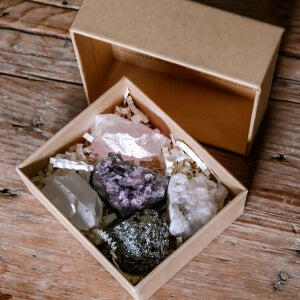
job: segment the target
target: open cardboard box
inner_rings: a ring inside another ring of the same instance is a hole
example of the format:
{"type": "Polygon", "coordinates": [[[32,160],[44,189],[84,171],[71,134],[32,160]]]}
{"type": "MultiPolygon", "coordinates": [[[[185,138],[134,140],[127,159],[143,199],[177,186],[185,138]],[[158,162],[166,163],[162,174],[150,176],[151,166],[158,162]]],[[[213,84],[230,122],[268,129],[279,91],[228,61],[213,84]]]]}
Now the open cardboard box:
{"type": "Polygon", "coordinates": [[[278,27],[253,20],[189,1],[177,0],[149,0],[145,1],[135,0],[122,1],[118,0],[89,0],[83,2],[70,30],[86,93],[89,103],[93,102],[106,90],[124,76],[130,79],[136,84],[196,140],[242,154],[248,154],[266,109],[278,50],[283,29],[278,27]]]}
{"type": "Polygon", "coordinates": [[[139,89],[132,82],[125,78],[123,78],[98,99],[81,113],[27,159],[17,167],[17,171],[20,176],[28,188],[32,193],[75,237],[119,282],[135,299],[147,299],[226,228],[230,224],[243,212],[244,205],[246,200],[247,190],[225,169],[200,145],[180,127],[139,89]],[[195,234],[184,243],[135,286],[131,284],[101,252],[81,233],[71,224],[31,181],[31,178],[36,175],[38,171],[46,167],[50,157],[65,150],[71,145],[82,140],[82,136],[91,127],[94,117],[101,113],[113,113],[115,106],[120,104],[127,89],[128,89],[138,107],[148,115],[150,123],[168,135],[171,132],[176,139],[184,141],[199,157],[206,165],[213,174],[226,186],[230,193],[232,200],[212,219],[195,234]]]}

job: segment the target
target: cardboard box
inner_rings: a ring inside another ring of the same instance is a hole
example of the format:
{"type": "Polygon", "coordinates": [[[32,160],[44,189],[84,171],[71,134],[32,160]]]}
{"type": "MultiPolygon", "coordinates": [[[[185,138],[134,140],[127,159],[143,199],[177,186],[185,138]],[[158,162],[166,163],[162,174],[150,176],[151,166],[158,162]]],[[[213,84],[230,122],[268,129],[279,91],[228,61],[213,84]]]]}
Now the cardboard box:
{"type": "Polygon", "coordinates": [[[21,164],[17,168],[18,173],[28,188],[36,197],[76,238],[120,283],[135,299],[147,299],[168,280],[217,236],[243,212],[247,191],[230,173],[226,170],[200,145],[182,129],[165,113],[128,79],[122,78],[118,83],[111,88],[96,101],[69,123],[47,142],[21,164]],[[75,228],[43,194],[34,184],[30,179],[49,163],[49,158],[59,152],[62,152],[72,144],[82,140],[82,136],[91,126],[95,115],[102,113],[113,113],[115,106],[120,104],[127,89],[128,88],[136,103],[148,116],[152,124],[167,134],[172,133],[176,139],[184,141],[199,157],[207,166],[214,175],[229,189],[232,200],[212,219],[195,234],[160,264],[141,281],[135,286],[129,283],[115,267],[88,239],[75,228]]]}
{"type": "Polygon", "coordinates": [[[88,0],[83,3],[70,30],[88,101],[93,102],[108,88],[118,81],[122,76],[126,76],[134,82],[182,127],[196,139],[202,142],[242,154],[248,154],[266,109],[279,45],[283,29],[281,28],[189,1],[179,0],[149,0],[145,1],[135,0],[88,0]]]}

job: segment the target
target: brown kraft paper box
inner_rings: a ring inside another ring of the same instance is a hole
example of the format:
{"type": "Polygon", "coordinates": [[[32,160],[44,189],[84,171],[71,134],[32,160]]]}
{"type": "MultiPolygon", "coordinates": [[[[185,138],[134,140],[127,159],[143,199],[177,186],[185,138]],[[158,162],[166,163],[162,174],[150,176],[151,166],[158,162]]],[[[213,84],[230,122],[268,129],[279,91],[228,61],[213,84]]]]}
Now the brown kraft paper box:
{"type": "Polygon", "coordinates": [[[136,84],[181,126],[198,141],[245,155],[249,153],[266,109],[280,41],[283,32],[282,28],[260,22],[190,1],[178,0],[150,0],[146,1],[134,0],[123,1],[117,0],[88,0],[84,1],[70,30],[88,102],[92,102],[122,77],[126,76],[136,84]]]}
{"type": "Polygon", "coordinates": [[[68,124],[21,164],[17,168],[18,173],[30,191],[70,232],[119,282],[135,299],[147,299],[168,280],[174,275],[227,227],[243,212],[247,194],[247,190],[225,169],[198,143],[183,130],[136,86],[126,78],[123,78],[68,124]],[[82,136],[91,126],[94,118],[97,114],[114,112],[115,106],[120,104],[127,89],[129,90],[136,103],[148,116],[151,123],[162,131],[167,134],[171,133],[178,140],[184,141],[206,165],[212,173],[217,178],[226,186],[230,193],[232,200],[225,205],[223,209],[196,233],[185,242],[174,252],[170,255],[136,285],[131,284],[105,256],[79,231],[62,214],[43,194],[39,189],[30,179],[36,175],[38,171],[46,167],[50,157],[67,149],[70,145],[82,140],[82,136]]]}

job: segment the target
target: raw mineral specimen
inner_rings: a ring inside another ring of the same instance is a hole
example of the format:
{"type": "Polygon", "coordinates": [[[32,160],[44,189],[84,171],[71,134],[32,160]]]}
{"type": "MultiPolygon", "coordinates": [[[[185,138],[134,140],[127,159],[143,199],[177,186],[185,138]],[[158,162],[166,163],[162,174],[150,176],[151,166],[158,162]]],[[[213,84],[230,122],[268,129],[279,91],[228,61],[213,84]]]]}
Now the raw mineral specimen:
{"type": "Polygon", "coordinates": [[[170,178],[168,190],[168,209],[170,220],[170,233],[175,236],[189,237],[210,220],[224,204],[224,201],[228,194],[227,190],[220,182],[216,183],[208,178],[204,174],[200,174],[194,177],[189,180],[184,174],[179,173],[174,175],[170,178]]]}
{"type": "Polygon", "coordinates": [[[155,173],[149,169],[144,167],[135,165],[132,163],[124,161],[119,154],[110,153],[108,157],[98,162],[93,173],[92,173],[90,182],[92,186],[98,193],[101,198],[107,201],[109,205],[119,213],[122,218],[128,217],[130,215],[145,208],[149,208],[163,200],[168,182],[167,178],[161,174],[155,173]]]}
{"type": "Polygon", "coordinates": [[[95,117],[91,130],[91,134],[94,138],[92,145],[94,152],[98,154],[101,157],[106,157],[109,152],[119,153],[124,156],[130,158],[145,159],[160,156],[162,148],[170,145],[170,140],[160,133],[142,124],[133,122],[114,114],[101,114],[95,117]]]}
{"type": "Polygon", "coordinates": [[[101,222],[103,209],[103,204],[97,193],[73,170],[68,170],[63,176],[55,176],[51,181],[47,183],[42,190],[44,194],[60,211],[65,217],[69,219],[74,226],[79,230],[88,230],[101,222]]]}
{"type": "Polygon", "coordinates": [[[112,239],[116,244],[116,248],[115,253],[117,257],[116,261],[121,269],[124,272],[136,275],[143,275],[149,272],[168,256],[169,252],[169,232],[167,223],[159,216],[158,212],[152,209],[147,209],[142,212],[137,212],[128,219],[113,228],[109,234],[112,239]]]}

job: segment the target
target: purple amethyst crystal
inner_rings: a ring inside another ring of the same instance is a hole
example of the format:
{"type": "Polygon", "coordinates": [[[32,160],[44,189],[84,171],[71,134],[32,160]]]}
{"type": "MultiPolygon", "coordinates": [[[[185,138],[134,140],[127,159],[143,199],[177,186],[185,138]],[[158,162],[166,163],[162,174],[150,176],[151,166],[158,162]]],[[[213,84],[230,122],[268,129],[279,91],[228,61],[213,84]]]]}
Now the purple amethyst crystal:
{"type": "Polygon", "coordinates": [[[145,208],[149,208],[163,200],[168,182],[167,178],[164,175],[156,173],[144,167],[135,165],[132,163],[124,161],[119,154],[110,153],[107,158],[99,161],[96,166],[95,170],[92,174],[90,182],[92,186],[98,193],[101,198],[107,201],[110,206],[117,211],[122,218],[126,218],[132,214],[145,208]]]}

